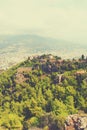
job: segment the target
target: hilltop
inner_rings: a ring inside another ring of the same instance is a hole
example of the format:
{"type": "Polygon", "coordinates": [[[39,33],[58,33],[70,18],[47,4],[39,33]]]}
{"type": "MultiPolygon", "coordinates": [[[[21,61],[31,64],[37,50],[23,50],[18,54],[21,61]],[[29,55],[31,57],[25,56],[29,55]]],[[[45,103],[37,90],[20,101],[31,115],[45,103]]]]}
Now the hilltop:
{"type": "Polygon", "coordinates": [[[78,59],[69,60],[61,59],[61,57],[50,55],[52,54],[46,54],[48,55],[43,55],[35,56],[31,56],[27,58],[28,59],[16,65],[0,74],[0,107],[0,129],[17,130],[25,130],[34,129],[38,128],[36,129],[51,130],[63,130],[64,128],[64,123],[68,115],[77,114],[81,111],[84,113],[87,113],[87,58],[83,55],[78,59]]]}
{"type": "Polygon", "coordinates": [[[37,55],[48,54],[48,52],[54,55],[60,56],[65,59],[69,58],[70,59],[75,58],[79,58],[81,54],[86,54],[87,50],[86,51],[87,45],[87,44],[84,44],[74,43],[70,41],[66,41],[61,39],[56,39],[48,37],[44,37],[37,35],[22,34],[20,35],[0,35],[0,70],[5,70],[14,65],[21,62],[21,61],[25,60],[28,56],[37,55]],[[81,53],[78,53],[79,52],[81,53]]]}

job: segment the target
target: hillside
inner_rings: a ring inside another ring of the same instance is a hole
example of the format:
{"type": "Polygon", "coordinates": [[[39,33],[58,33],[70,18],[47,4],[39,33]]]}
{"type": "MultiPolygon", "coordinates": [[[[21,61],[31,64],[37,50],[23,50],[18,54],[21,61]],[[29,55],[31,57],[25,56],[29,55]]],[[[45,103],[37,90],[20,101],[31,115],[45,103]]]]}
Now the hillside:
{"type": "Polygon", "coordinates": [[[83,54],[80,59],[76,60],[75,59],[71,60],[64,60],[60,57],[49,54],[45,55],[30,57],[25,61],[19,64],[0,74],[0,126],[0,130],[28,130],[32,129],[55,130],[63,130],[64,128],[64,123],[68,115],[76,114],[82,111],[83,113],[87,113],[87,59],[86,59],[83,54]]]}
{"type": "Polygon", "coordinates": [[[87,50],[87,44],[85,44],[83,43],[82,45],[77,43],[74,43],[72,42],[59,39],[56,39],[48,37],[43,37],[36,35],[22,34],[20,35],[0,35],[0,70],[5,69],[14,65],[24,60],[29,56],[34,55],[48,54],[48,52],[54,55],[60,56],[65,59],[68,58],[76,58],[80,57],[81,54],[86,54],[87,50]],[[79,52],[81,53],[78,53],[79,52]]]}

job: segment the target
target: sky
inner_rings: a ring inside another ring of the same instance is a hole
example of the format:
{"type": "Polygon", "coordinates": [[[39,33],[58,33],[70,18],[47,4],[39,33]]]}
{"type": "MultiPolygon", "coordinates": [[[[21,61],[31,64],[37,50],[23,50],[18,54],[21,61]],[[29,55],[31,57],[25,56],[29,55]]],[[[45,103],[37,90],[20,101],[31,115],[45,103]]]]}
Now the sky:
{"type": "Polygon", "coordinates": [[[47,37],[55,38],[70,41],[80,43],[87,43],[87,0],[0,0],[0,32],[1,36],[3,34],[33,34],[42,36],[47,37]]]}

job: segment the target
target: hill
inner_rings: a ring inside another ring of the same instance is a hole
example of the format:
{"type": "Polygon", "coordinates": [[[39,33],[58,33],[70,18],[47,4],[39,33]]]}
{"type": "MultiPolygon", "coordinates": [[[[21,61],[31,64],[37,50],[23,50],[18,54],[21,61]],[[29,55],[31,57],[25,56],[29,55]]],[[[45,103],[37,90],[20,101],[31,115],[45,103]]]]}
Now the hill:
{"type": "Polygon", "coordinates": [[[72,42],[59,39],[54,39],[47,37],[43,37],[36,35],[32,35],[24,34],[26,35],[20,34],[22,35],[5,35],[1,36],[0,34],[0,70],[3,69],[5,69],[14,65],[15,64],[20,62],[24,60],[30,55],[35,55],[48,54],[48,52],[54,55],[60,56],[65,59],[66,58],[70,59],[72,58],[76,58],[80,57],[81,54],[86,54],[87,50],[87,45],[83,43],[83,44],[74,43],[72,42]]]}
{"type": "Polygon", "coordinates": [[[53,130],[63,130],[66,117],[69,115],[78,113],[80,111],[84,111],[82,112],[87,113],[87,59],[82,55],[81,59],[75,60],[76,59],[70,60],[65,60],[61,59],[61,57],[50,55],[52,54],[48,54],[46,55],[36,56],[32,57],[28,57],[28,59],[21,63],[0,74],[0,107],[0,129],[17,130],[24,130],[35,129],[36,126],[38,128],[36,129],[53,130]]]}

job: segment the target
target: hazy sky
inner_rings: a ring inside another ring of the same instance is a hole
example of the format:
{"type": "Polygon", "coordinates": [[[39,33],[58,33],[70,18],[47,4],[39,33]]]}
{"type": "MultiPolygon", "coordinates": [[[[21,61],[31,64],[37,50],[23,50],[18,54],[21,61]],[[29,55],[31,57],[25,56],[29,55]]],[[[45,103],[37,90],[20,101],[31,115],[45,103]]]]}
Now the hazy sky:
{"type": "Polygon", "coordinates": [[[78,42],[85,43],[87,42],[87,0],[0,0],[0,34],[17,34],[24,33],[37,34],[43,36],[51,37],[65,40],[69,40],[74,42],[78,42]]]}

